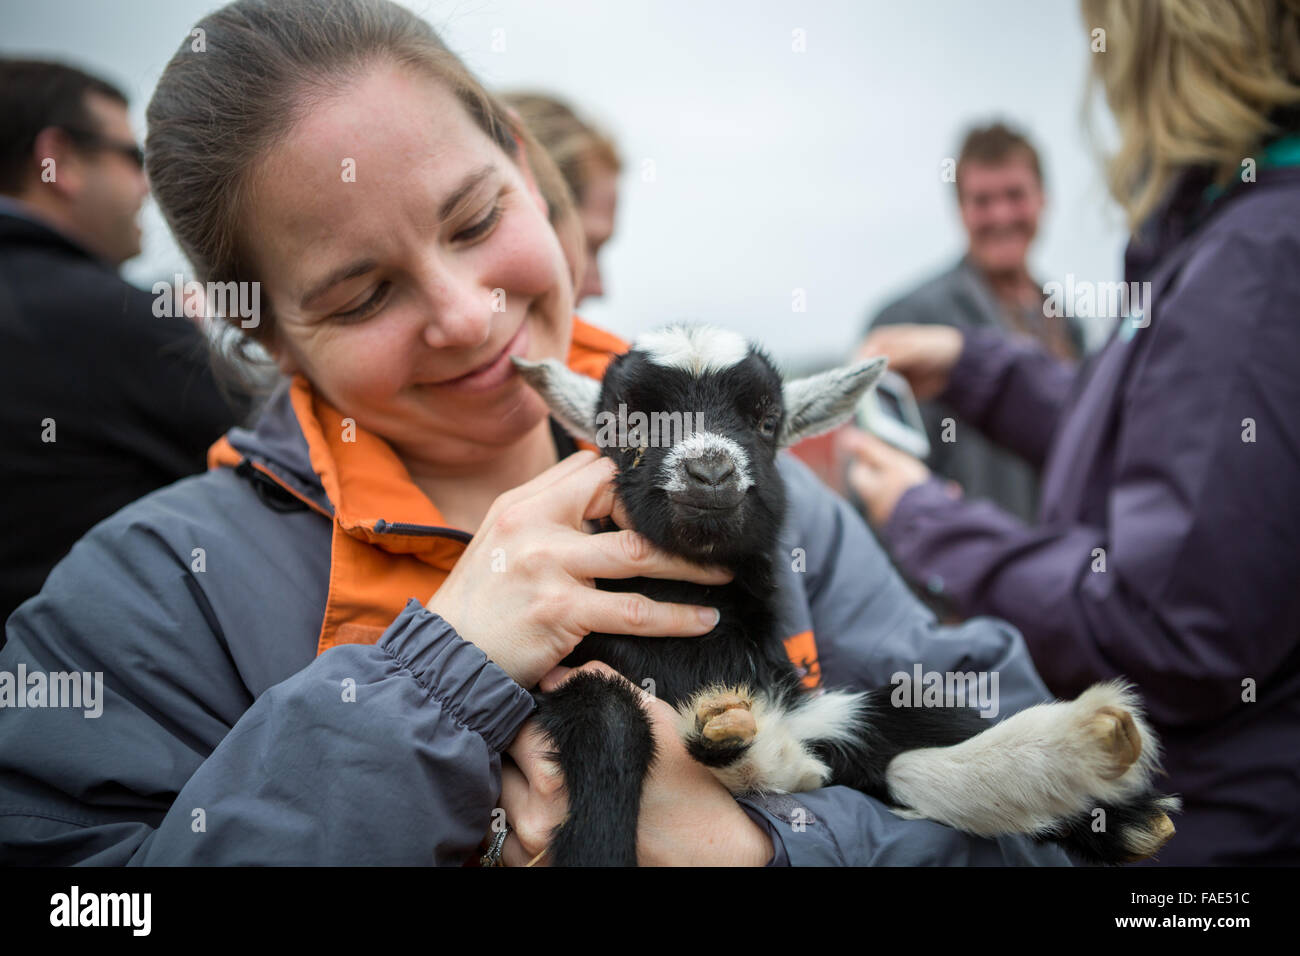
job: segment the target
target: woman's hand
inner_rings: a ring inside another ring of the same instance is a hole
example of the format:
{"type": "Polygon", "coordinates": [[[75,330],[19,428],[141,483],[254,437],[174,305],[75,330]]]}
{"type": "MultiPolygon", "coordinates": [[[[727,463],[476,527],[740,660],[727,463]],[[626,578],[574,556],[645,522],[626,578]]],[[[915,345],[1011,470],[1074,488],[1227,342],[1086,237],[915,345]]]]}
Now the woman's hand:
{"type": "Polygon", "coordinates": [[[872,524],[878,527],[886,523],[892,515],[900,499],[907,490],[928,480],[931,474],[928,468],[916,458],[889,445],[873,435],[855,427],[845,427],[836,434],[837,452],[850,460],[847,476],[847,482],[864,504],[872,524]]]}
{"type": "MultiPolygon", "coordinates": [[[[773,856],[773,844],[765,829],[753,822],[733,797],[707,769],[689,756],[675,728],[675,712],[667,703],[639,689],[656,741],[657,756],[643,789],[638,825],[637,852],[639,865],[765,865],[773,856]]],[[[551,832],[563,821],[568,810],[562,775],[554,763],[543,756],[550,748],[535,718],[527,721],[507,753],[515,763],[503,762],[501,804],[512,829],[501,851],[505,865],[526,865],[546,849],[551,832]]],[[[553,690],[577,671],[558,667],[540,682],[543,691],[553,690]]],[[[624,679],[604,663],[591,662],[578,669],[624,679]]],[[[537,865],[549,862],[544,854],[537,865]]]]}
{"type": "Polygon", "coordinates": [[[871,331],[859,348],[856,357],[885,356],[889,361],[889,369],[902,375],[908,382],[917,400],[933,399],[947,387],[950,373],[961,353],[964,341],[962,332],[951,326],[910,324],[884,327],[871,331]]]}
{"type": "Polygon", "coordinates": [[[652,601],[640,594],[597,591],[593,579],[645,576],[719,585],[732,580],[730,571],[703,567],[663,553],[630,529],[591,535],[582,531],[583,521],[614,514],[613,462],[586,450],[573,454],[525,484],[498,497],[451,573],[426,606],[449,622],[463,638],[475,644],[523,687],[532,687],[591,631],[672,638],[707,634],[718,620],[714,609],[652,601]]]}

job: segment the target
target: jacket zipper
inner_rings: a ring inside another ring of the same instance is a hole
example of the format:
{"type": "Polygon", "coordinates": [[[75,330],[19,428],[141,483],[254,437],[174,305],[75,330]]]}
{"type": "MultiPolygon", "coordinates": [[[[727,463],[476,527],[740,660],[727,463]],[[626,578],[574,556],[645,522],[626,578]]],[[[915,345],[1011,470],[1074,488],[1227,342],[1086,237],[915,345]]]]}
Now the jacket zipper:
{"type": "Polygon", "coordinates": [[[393,522],[388,522],[383,519],[377,519],[373,529],[375,533],[386,534],[395,534],[428,537],[440,536],[453,538],[467,543],[472,539],[472,535],[459,529],[446,528],[434,526],[425,526],[411,523],[393,522]]]}
{"type": "MultiPolygon", "coordinates": [[[[412,523],[388,522],[383,519],[377,519],[373,529],[375,533],[428,537],[447,537],[467,543],[472,539],[472,535],[459,529],[420,525],[412,523]]],[[[283,493],[289,494],[301,504],[332,518],[328,513],[324,512],[316,505],[286,486],[272,474],[260,468],[246,457],[235,469],[236,473],[255,482],[261,482],[283,493]]]]}

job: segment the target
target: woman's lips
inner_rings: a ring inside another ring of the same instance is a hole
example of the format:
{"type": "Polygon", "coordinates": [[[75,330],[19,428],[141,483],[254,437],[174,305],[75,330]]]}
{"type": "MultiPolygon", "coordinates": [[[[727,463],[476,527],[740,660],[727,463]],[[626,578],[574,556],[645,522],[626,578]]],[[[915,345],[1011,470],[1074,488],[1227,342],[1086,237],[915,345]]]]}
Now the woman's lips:
{"type": "Polygon", "coordinates": [[[431,384],[435,388],[462,391],[480,391],[495,388],[517,373],[509,359],[510,355],[525,355],[529,342],[528,323],[526,319],[512,338],[495,358],[490,362],[476,370],[453,379],[431,384]]]}

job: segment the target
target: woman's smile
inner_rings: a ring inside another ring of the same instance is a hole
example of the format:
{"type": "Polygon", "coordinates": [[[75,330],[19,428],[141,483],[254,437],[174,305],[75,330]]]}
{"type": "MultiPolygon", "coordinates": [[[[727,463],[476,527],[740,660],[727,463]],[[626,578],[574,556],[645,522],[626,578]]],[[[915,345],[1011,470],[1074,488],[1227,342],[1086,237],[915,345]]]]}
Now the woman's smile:
{"type": "Polygon", "coordinates": [[[498,387],[517,374],[509,359],[510,355],[525,356],[529,345],[529,321],[526,317],[512,337],[492,358],[461,375],[438,382],[428,383],[423,387],[464,392],[487,391],[498,387]]]}

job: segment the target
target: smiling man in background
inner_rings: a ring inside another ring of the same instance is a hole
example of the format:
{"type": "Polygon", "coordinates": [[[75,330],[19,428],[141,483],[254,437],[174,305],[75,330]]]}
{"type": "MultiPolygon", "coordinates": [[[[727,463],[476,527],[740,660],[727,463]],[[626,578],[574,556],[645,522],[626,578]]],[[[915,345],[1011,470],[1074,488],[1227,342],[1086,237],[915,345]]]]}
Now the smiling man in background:
{"type": "MultiPolygon", "coordinates": [[[[1083,344],[1080,327],[1065,319],[1044,316],[1044,288],[1030,276],[1028,257],[1046,201],[1038,152],[1024,136],[1000,123],[972,129],[965,137],[956,165],[957,201],[969,244],[965,256],[952,268],[887,307],[868,324],[867,331],[883,325],[908,323],[947,324],[963,329],[991,327],[1035,339],[1057,357],[1079,359],[1083,344]]],[[[1026,520],[1034,520],[1037,500],[1037,476],[1025,461],[992,444],[940,402],[921,403],[932,452],[927,462],[933,472],[960,483],[967,497],[988,499],[1026,520]],[[945,430],[944,419],[953,419],[953,427],[945,430]]]]}

